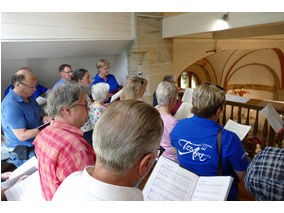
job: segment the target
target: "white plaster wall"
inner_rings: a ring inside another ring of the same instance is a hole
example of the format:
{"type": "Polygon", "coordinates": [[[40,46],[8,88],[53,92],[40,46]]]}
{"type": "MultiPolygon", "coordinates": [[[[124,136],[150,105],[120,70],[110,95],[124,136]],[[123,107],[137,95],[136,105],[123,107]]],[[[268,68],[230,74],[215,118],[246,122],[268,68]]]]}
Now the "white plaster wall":
{"type": "Polygon", "coordinates": [[[11,78],[12,74],[21,68],[27,66],[31,68],[37,77],[39,83],[46,87],[51,88],[60,78],[58,69],[61,64],[66,63],[71,65],[74,70],[80,68],[84,68],[88,70],[92,78],[96,75],[97,71],[96,66],[96,62],[101,58],[105,58],[109,60],[111,65],[110,74],[114,74],[120,86],[125,83],[126,76],[128,72],[127,67],[127,58],[125,52],[120,55],[115,55],[96,57],[75,57],[55,58],[33,59],[11,60],[1,60],[1,100],[3,99],[3,95],[5,90],[11,83],[11,78]]]}

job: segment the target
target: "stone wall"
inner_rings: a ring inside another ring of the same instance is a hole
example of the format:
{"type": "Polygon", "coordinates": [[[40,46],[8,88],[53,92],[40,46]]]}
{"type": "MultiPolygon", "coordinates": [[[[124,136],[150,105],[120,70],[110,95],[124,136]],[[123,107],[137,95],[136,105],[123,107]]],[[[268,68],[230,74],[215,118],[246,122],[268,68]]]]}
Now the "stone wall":
{"type": "Polygon", "coordinates": [[[136,25],[136,38],[134,42],[129,51],[128,63],[129,76],[136,76],[138,71],[142,72],[144,78],[148,79],[148,85],[146,91],[144,95],[144,101],[148,103],[152,104],[152,96],[158,85],[162,80],[163,76],[166,75],[173,74],[173,64],[172,57],[173,47],[171,39],[162,39],[162,13],[135,13],[136,25]]]}

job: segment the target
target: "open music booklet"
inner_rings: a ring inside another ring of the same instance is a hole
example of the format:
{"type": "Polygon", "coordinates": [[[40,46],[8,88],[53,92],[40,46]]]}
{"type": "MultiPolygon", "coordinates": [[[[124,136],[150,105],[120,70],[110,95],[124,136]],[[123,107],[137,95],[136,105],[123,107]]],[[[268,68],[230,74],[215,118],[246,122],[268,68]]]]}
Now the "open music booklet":
{"type": "Polygon", "coordinates": [[[40,180],[38,168],[38,161],[36,157],[33,157],[27,161],[22,165],[12,172],[12,176],[6,181],[1,183],[1,188],[4,189],[8,189],[5,191],[5,195],[8,201],[24,201],[31,200],[36,201],[34,200],[42,201],[44,200],[41,193],[40,180]],[[17,182],[22,176],[27,175],[29,176],[25,179],[19,182],[17,182]]]}
{"type": "Polygon", "coordinates": [[[163,156],[161,156],[158,161],[145,186],[143,190],[144,200],[147,201],[222,201],[226,200],[232,184],[233,178],[229,176],[200,176],[180,166],[175,162],[163,156]]]}

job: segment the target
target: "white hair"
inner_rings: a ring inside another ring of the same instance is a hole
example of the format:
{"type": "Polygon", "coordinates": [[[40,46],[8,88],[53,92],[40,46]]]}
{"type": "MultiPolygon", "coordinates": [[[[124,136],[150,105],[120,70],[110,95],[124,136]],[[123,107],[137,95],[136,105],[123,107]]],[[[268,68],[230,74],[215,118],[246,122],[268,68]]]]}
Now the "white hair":
{"type": "Polygon", "coordinates": [[[162,106],[164,105],[168,105],[172,99],[177,97],[178,91],[177,87],[170,83],[166,81],[162,81],[158,86],[156,92],[156,94],[158,105],[162,106]]]}
{"type": "Polygon", "coordinates": [[[100,102],[104,101],[107,97],[110,87],[109,84],[105,83],[98,83],[94,85],[93,85],[91,89],[92,96],[94,100],[100,102]]]}

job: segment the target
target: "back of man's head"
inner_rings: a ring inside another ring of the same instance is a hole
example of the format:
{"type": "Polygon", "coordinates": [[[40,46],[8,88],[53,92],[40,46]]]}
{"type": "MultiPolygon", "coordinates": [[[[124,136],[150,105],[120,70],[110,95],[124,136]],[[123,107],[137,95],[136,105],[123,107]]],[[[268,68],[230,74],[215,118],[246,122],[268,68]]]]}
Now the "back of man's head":
{"type": "Polygon", "coordinates": [[[176,79],[175,78],[173,75],[167,75],[163,77],[163,81],[172,82],[176,79]]]}
{"type": "Polygon", "coordinates": [[[49,93],[47,97],[47,105],[45,109],[45,111],[49,117],[53,118],[57,115],[61,115],[61,111],[62,107],[70,106],[74,105],[77,101],[79,101],[81,95],[88,95],[89,93],[89,88],[83,85],[76,83],[67,82],[63,84],[58,86],[54,91],[49,93]]]}
{"type": "Polygon", "coordinates": [[[117,174],[122,174],[127,172],[133,168],[138,162],[142,158],[147,154],[152,153],[156,156],[163,130],[163,122],[158,111],[152,106],[141,101],[129,100],[113,102],[102,114],[95,126],[95,129],[93,135],[93,146],[97,157],[97,161],[105,168],[117,174]]]}
{"type": "Polygon", "coordinates": [[[71,65],[67,64],[61,64],[59,68],[59,72],[63,72],[64,68],[67,67],[71,68],[71,65]]]}

